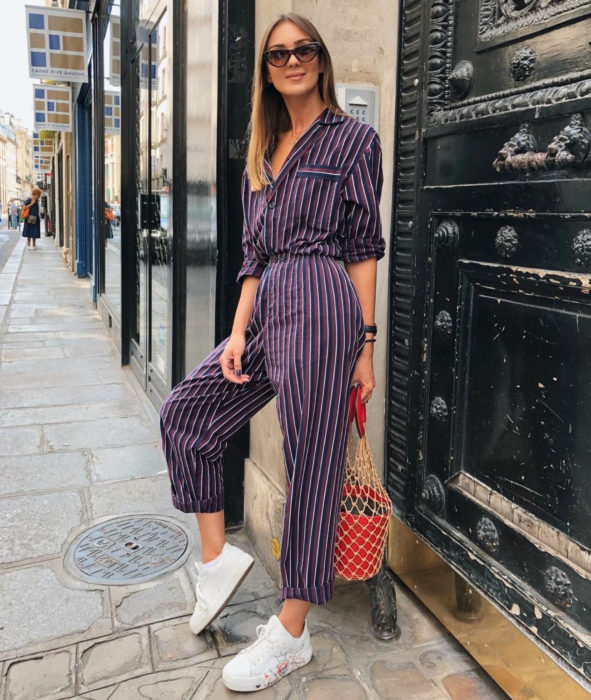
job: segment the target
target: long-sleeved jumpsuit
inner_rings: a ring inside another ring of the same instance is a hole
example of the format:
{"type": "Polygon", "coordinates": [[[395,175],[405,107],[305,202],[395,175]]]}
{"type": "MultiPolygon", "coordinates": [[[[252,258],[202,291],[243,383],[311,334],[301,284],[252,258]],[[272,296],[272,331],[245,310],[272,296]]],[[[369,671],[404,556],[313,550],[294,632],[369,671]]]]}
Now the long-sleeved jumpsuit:
{"type": "Polygon", "coordinates": [[[326,109],[299,139],[273,183],[258,191],[251,191],[246,175],[243,179],[244,232],[243,237],[244,262],[238,277],[260,276],[241,366],[251,381],[241,386],[224,379],[219,360],[227,341],[223,341],[166,399],[160,412],[163,446],[168,465],[174,506],[183,512],[215,512],[223,509],[222,456],[229,438],[275,395],[282,433],[287,487],[281,548],[282,598],[297,598],[322,605],[332,597],[334,586],[334,546],[341,497],[347,438],[347,399],[354,367],[365,337],[361,307],[350,278],[337,260],[352,262],[384,256],[379,209],[382,182],[381,151],[377,133],[370,127],[326,109]]]}

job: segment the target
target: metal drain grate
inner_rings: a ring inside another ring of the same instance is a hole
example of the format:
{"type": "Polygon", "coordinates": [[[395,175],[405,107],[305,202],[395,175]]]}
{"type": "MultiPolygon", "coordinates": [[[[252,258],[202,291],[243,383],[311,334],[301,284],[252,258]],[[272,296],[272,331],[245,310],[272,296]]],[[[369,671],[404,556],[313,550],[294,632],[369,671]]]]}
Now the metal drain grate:
{"type": "Polygon", "coordinates": [[[121,585],[151,580],[181,566],[188,550],[189,539],[185,531],[178,524],[156,517],[118,517],[91,528],[74,540],[67,556],[67,562],[76,576],[90,582],[114,585],[121,585]]]}

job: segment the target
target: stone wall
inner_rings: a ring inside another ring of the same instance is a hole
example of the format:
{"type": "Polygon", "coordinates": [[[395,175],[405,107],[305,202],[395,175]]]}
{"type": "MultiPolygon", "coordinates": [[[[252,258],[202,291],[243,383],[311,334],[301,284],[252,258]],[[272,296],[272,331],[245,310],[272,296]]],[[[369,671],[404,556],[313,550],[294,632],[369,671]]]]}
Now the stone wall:
{"type": "MultiPolygon", "coordinates": [[[[331,53],[337,83],[373,84],[379,88],[379,117],[378,128],[383,150],[384,184],[381,205],[384,235],[389,244],[392,207],[398,27],[398,3],[375,0],[366,5],[355,2],[322,3],[317,0],[285,0],[281,1],[259,0],[256,4],[256,49],[266,28],[280,13],[293,11],[308,17],[320,31],[331,53]]],[[[278,578],[279,573],[274,550],[273,538],[280,540],[283,496],[285,488],[281,447],[282,439],[276,415],[275,402],[271,402],[252,420],[250,458],[246,463],[245,486],[245,521],[256,548],[270,571],[278,578]]],[[[378,469],[383,470],[384,456],[388,303],[388,254],[379,264],[376,320],[379,327],[378,341],[375,346],[374,363],[377,386],[368,408],[368,433],[378,469]]]]}

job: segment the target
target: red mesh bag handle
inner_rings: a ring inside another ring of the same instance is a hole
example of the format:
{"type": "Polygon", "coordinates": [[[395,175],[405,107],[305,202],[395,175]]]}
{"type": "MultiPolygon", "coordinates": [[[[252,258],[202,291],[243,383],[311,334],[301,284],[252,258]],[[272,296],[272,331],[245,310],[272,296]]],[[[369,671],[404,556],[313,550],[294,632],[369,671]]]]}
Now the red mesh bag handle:
{"type": "Polygon", "coordinates": [[[365,435],[366,411],[366,407],[361,400],[362,390],[361,386],[357,385],[351,389],[349,401],[349,423],[351,424],[355,421],[358,432],[360,438],[365,435]]]}

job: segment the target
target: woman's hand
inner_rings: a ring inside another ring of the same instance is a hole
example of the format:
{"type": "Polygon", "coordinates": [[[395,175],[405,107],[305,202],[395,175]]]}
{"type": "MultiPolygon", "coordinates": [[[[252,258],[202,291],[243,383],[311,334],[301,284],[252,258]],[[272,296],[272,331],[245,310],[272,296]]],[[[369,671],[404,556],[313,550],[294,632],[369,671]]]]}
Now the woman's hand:
{"type": "Polygon", "coordinates": [[[220,357],[220,363],[223,375],[228,381],[238,384],[246,384],[250,379],[249,375],[242,374],[242,368],[241,359],[245,349],[245,335],[240,333],[232,333],[220,357]]]}
{"type": "Polygon", "coordinates": [[[372,344],[368,343],[364,347],[357,360],[354,370],[352,382],[353,386],[358,385],[362,387],[361,399],[362,403],[367,403],[371,397],[373,389],[375,388],[375,379],[373,369],[373,349],[372,344]]]}

